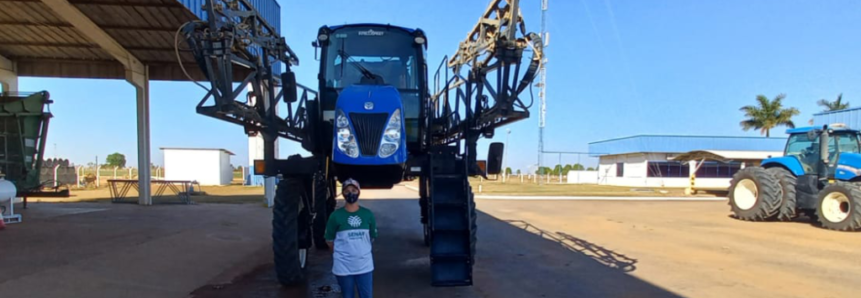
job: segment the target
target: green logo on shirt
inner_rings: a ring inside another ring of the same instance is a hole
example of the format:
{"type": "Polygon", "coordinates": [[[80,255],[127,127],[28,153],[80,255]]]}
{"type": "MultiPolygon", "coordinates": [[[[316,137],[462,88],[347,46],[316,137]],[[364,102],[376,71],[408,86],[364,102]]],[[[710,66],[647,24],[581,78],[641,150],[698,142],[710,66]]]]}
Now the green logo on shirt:
{"type": "Polygon", "coordinates": [[[348,217],[347,221],[349,225],[355,228],[359,227],[361,225],[362,221],[360,217],[356,215],[355,215],[348,217]]]}

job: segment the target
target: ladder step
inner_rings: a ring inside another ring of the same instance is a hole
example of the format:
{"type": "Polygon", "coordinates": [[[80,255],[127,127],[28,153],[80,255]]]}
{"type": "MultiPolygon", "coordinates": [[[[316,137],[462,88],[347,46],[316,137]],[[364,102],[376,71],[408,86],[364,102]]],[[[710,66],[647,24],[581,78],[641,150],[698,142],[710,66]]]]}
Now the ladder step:
{"type": "Polygon", "coordinates": [[[463,175],[461,174],[437,174],[432,176],[435,179],[452,179],[452,180],[456,179],[459,181],[457,182],[463,181],[463,175]]]}
{"type": "Polygon", "coordinates": [[[469,255],[461,254],[433,254],[435,255],[431,255],[431,260],[434,261],[465,261],[469,260],[469,255]]]}
{"type": "Polygon", "coordinates": [[[472,285],[472,270],[470,262],[467,260],[453,260],[449,261],[445,260],[436,260],[431,264],[432,274],[432,286],[467,286],[472,285]]]}
{"type": "Polygon", "coordinates": [[[470,248],[469,239],[470,235],[468,230],[456,231],[434,230],[432,232],[431,255],[448,255],[461,254],[470,255],[470,248]]]}
{"type": "Polygon", "coordinates": [[[469,227],[469,223],[467,221],[467,211],[463,203],[458,206],[442,205],[434,204],[432,213],[433,223],[433,230],[436,231],[446,230],[459,231],[468,231],[469,227]]]}

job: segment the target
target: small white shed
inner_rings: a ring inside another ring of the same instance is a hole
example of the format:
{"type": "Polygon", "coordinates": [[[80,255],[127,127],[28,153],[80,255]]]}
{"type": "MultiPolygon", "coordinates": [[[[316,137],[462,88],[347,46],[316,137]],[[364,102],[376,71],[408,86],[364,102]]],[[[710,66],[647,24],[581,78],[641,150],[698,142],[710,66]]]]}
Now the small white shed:
{"type": "Polygon", "coordinates": [[[233,168],[230,162],[230,157],[233,153],[225,149],[193,148],[168,148],[162,147],[165,170],[165,180],[190,180],[199,182],[202,185],[229,185],[233,178],[233,168]]]}

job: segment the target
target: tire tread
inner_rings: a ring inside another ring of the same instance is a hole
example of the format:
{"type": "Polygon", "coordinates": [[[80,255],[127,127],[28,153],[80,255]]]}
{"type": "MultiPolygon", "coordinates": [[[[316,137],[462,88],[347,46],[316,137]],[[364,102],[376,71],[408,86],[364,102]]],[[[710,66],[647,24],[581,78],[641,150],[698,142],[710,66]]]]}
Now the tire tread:
{"type": "Polygon", "coordinates": [[[749,221],[764,221],[773,220],[776,216],[780,207],[781,200],[783,193],[781,185],[778,179],[764,168],[755,166],[753,167],[747,167],[738,171],[732,178],[729,190],[728,199],[732,211],[738,219],[749,221]],[[745,210],[738,208],[734,202],[734,190],[737,183],[744,179],[752,179],[756,184],[759,192],[757,201],[751,209],[745,210]]]}

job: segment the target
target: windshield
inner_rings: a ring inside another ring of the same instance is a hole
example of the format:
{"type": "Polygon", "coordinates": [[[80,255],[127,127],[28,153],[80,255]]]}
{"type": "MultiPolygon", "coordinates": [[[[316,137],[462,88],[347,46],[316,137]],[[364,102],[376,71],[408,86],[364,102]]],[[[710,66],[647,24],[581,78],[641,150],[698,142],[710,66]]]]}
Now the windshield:
{"type": "Polygon", "coordinates": [[[789,137],[788,144],[786,149],[785,156],[798,155],[805,155],[802,153],[813,153],[818,151],[818,136],[814,139],[810,139],[807,134],[794,134],[789,137]]]}
{"type": "Polygon", "coordinates": [[[414,45],[414,37],[408,33],[396,28],[362,27],[347,27],[335,31],[330,35],[331,41],[327,48],[325,80],[326,87],[340,89],[352,85],[362,83],[362,79],[368,77],[367,71],[380,77],[383,84],[390,85],[403,90],[418,90],[417,51],[414,45]]]}
{"type": "Polygon", "coordinates": [[[855,133],[844,133],[842,134],[838,134],[834,135],[835,141],[837,145],[840,152],[845,152],[858,153],[861,148],[859,148],[859,144],[858,135],[855,133]]]}

